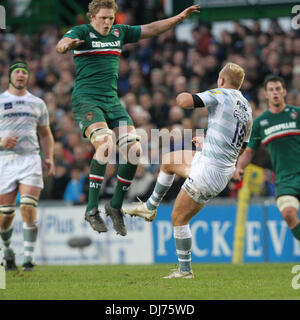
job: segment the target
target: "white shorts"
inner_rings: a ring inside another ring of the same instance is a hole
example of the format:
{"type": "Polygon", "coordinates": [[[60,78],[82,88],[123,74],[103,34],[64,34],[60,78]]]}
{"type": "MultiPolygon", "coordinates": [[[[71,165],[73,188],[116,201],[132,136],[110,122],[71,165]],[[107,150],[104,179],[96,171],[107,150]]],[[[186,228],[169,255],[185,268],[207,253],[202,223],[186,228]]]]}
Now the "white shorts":
{"type": "Polygon", "coordinates": [[[192,199],[198,203],[202,204],[206,203],[211,199],[217,196],[226,186],[232,177],[235,170],[235,166],[229,168],[223,169],[204,162],[201,159],[201,152],[196,152],[191,165],[191,170],[190,174],[182,186],[182,188],[192,199]]]}
{"type": "Polygon", "coordinates": [[[18,184],[28,185],[43,188],[44,184],[43,183],[42,169],[41,158],[38,154],[28,154],[26,155],[14,155],[0,156],[0,194],[5,194],[17,189],[18,184]]]}

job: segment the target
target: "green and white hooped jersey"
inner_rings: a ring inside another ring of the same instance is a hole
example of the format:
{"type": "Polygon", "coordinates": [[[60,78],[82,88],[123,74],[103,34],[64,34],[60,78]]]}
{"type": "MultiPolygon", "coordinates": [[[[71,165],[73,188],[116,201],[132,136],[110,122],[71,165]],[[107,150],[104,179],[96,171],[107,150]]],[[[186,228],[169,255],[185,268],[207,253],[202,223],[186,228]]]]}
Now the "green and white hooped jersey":
{"type": "Polygon", "coordinates": [[[249,147],[255,150],[262,142],[266,147],[270,154],[271,160],[277,183],[284,177],[294,174],[300,173],[300,108],[292,105],[286,105],[284,109],[279,113],[273,113],[267,110],[254,120],[253,127],[249,147]]]}
{"type": "Polygon", "coordinates": [[[13,150],[11,150],[0,148],[0,156],[17,154],[38,153],[40,149],[38,140],[37,131],[37,126],[45,126],[49,125],[49,114],[45,102],[41,99],[33,95],[28,90],[25,96],[17,96],[10,94],[7,90],[0,95],[0,136],[1,138],[17,136],[18,140],[17,144],[13,150]]]}
{"type": "Polygon", "coordinates": [[[86,42],[72,51],[76,70],[75,87],[74,85],[73,96],[94,96],[117,97],[117,85],[120,57],[124,44],[136,42],[140,39],[141,30],[141,26],[117,25],[113,25],[108,35],[103,36],[94,29],[91,24],[86,24],[77,26],[68,31],[63,37],[67,37],[73,39],[78,38],[86,42]]]}
{"type": "Polygon", "coordinates": [[[202,100],[204,104],[208,109],[208,127],[202,150],[202,161],[221,168],[231,168],[235,165],[243,144],[248,142],[250,137],[252,124],[252,110],[249,103],[239,90],[231,89],[218,88],[216,89],[210,90],[197,94],[202,100]]]}

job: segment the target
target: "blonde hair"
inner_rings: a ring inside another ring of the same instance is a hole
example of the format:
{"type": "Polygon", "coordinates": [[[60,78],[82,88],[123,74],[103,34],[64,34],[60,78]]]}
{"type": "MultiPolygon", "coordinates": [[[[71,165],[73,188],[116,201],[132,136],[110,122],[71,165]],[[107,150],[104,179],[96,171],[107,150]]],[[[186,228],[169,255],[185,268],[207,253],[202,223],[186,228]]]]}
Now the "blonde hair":
{"type": "Polygon", "coordinates": [[[88,8],[87,16],[91,19],[91,16],[95,16],[101,8],[104,8],[113,9],[115,14],[116,14],[118,10],[118,6],[115,1],[116,0],[94,0],[89,3],[88,8]]]}
{"type": "Polygon", "coordinates": [[[221,72],[231,86],[232,85],[234,88],[239,89],[241,87],[244,80],[245,74],[244,69],[240,66],[234,63],[232,63],[230,62],[225,65],[221,71],[221,72]]]}

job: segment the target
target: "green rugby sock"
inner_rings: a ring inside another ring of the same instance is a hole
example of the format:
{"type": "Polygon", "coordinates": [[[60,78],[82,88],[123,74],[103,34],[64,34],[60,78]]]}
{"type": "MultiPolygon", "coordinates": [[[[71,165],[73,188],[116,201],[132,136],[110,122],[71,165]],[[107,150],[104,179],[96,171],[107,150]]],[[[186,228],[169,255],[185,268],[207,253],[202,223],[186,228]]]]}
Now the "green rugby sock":
{"type": "Polygon", "coordinates": [[[98,208],[99,196],[102,183],[104,179],[104,176],[106,168],[106,164],[100,164],[97,160],[93,159],[92,160],[90,165],[89,182],[89,190],[87,210],[88,211],[92,210],[94,208],[98,208]]]}
{"type": "Polygon", "coordinates": [[[4,230],[0,229],[0,236],[2,240],[5,247],[5,248],[9,248],[11,243],[11,238],[13,231],[13,227],[9,227],[8,229],[4,230]]]}
{"type": "Polygon", "coordinates": [[[295,226],[297,227],[295,227],[291,230],[295,238],[300,241],[300,222],[295,226]]]}
{"type": "Polygon", "coordinates": [[[137,165],[129,164],[131,163],[128,163],[124,164],[120,164],[118,169],[117,176],[117,185],[115,190],[111,201],[111,205],[113,208],[120,209],[122,206],[126,192],[128,191],[134,177],[137,167],[137,165]]]}

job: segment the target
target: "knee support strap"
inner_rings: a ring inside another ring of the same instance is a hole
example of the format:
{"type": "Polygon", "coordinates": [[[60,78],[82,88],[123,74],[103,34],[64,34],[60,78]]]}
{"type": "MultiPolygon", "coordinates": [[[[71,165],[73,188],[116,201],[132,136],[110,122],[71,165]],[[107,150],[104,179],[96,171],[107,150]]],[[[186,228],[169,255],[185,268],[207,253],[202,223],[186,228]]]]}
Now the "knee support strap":
{"type": "Polygon", "coordinates": [[[35,197],[31,195],[22,195],[20,199],[20,206],[21,208],[25,206],[33,207],[36,208],[38,203],[38,199],[35,197]]]}
{"type": "Polygon", "coordinates": [[[278,196],[277,202],[277,206],[280,212],[282,212],[282,210],[288,207],[292,207],[297,209],[298,211],[299,209],[299,202],[297,198],[291,195],[284,195],[279,197],[278,196]]]}
{"type": "Polygon", "coordinates": [[[11,216],[15,214],[16,205],[6,204],[4,205],[0,205],[0,214],[8,216],[11,216]]]}
{"type": "Polygon", "coordinates": [[[111,130],[107,128],[95,128],[91,133],[89,137],[89,141],[90,140],[92,144],[96,141],[101,141],[104,137],[108,136],[111,137],[112,135],[112,130],[111,130]]]}
{"type": "Polygon", "coordinates": [[[121,135],[117,141],[116,144],[120,147],[118,148],[123,148],[123,147],[128,145],[134,142],[139,142],[141,139],[142,138],[138,135],[134,133],[126,133],[122,135],[121,135]]]}

